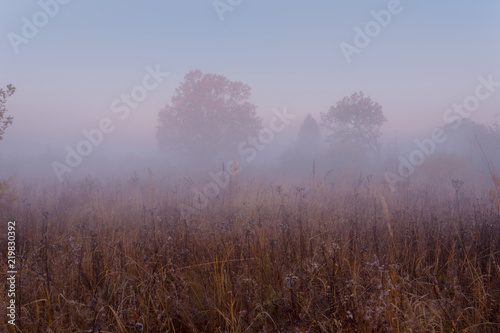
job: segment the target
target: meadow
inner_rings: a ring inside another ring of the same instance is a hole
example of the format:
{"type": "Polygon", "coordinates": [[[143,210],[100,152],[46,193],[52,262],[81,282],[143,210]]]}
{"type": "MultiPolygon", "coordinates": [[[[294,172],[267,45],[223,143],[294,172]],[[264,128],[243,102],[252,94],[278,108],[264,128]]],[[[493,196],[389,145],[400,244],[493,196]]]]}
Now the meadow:
{"type": "MultiPolygon", "coordinates": [[[[16,179],[9,181],[10,193],[5,193],[1,228],[5,228],[7,218],[17,222],[17,293],[18,315],[16,331],[6,321],[6,301],[1,297],[0,325],[5,332],[494,332],[500,331],[500,211],[495,193],[460,180],[446,180],[446,185],[401,183],[394,193],[372,176],[357,176],[337,182],[314,180],[303,182],[268,182],[250,176],[236,179],[204,208],[184,215],[180,205],[194,202],[192,187],[198,181],[189,177],[163,177],[150,173],[125,177],[85,178],[61,183],[47,180],[27,181],[16,179]],[[9,205],[5,204],[9,194],[12,200],[9,205]]],[[[7,272],[6,261],[2,256],[1,273],[7,272]]],[[[6,283],[1,283],[0,294],[6,295],[6,283]]]]}

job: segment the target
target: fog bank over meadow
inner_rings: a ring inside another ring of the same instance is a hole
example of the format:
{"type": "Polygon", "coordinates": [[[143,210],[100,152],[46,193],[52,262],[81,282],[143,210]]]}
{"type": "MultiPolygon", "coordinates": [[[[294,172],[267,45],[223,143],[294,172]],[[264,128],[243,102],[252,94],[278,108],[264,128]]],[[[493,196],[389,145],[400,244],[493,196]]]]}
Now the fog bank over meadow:
{"type": "Polygon", "coordinates": [[[150,168],[164,172],[205,172],[234,160],[250,169],[260,167],[281,174],[309,177],[314,166],[319,178],[332,170],[341,173],[354,170],[383,177],[384,172],[391,172],[398,177],[406,177],[405,167],[413,170],[444,154],[466,159],[478,159],[479,146],[484,145],[486,156],[494,165],[497,161],[495,128],[498,115],[500,74],[497,64],[499,45],[490,42],[498,37],[498,4],[492,1],[476,7],[464,1],[453,6],[405,1],[381,1],[370,4],[333,4],[323,1],[312,6],[305,2],[240,2],[229,5],[217,1],[197,5],[177,4],[156,4],[155,11],[130,1],[124,7],[113,1],[97,5],[53,0],[30,4],[2,4],[2,17],[4,36],[0,61],[4,85],[11,83],[18,89],[6,104],[14,120],[1,143],[1,176],[46,176],[69,179],[87,175],[129,174],[150,168]],[[164,149],[158,136],[160,111],[172,103],[187,75],[195,70],[224,77],[230,82],[239,82],[249,88],[238,97],[241,103],[250,103],[262,126],[246,136],[228,135],[199,150],[211,156],[202,162],[187,158],[187,141],[204,131],[199,122],[184,137],[184,148],[164,149]],[[357,92],[362,92],[375,103],[379,104],[386,120],[367,130],[376,130],[377,150],[352,138],[340,138],[323,118],[336,103],[357,92]],[[309,114],[319,126],[320,148],[308,147],[300,142],[300,129],[309,114]],[[276,110],[284,110],[293,115],[280,132],[274,131],[261,143],[258,130],[269,128],[276,110]],[[490,141],[477,141],[473,134],[482,131],[490,141]],[[339,140],[361,148],[334,146],[339,140]],[[255,134],[258,141],[240,145],[255,134]]]}

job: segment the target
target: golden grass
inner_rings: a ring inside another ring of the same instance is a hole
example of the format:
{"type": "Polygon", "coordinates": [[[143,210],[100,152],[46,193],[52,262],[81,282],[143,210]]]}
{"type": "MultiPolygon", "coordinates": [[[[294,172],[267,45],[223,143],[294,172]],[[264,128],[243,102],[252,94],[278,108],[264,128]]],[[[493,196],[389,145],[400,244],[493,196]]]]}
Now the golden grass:
{"type": "MultiPolygon", "coordinates": [[[[187,217],[181,215],[179,204],[191,204],[189,188],[181,184],[156,180],[149,171],[147,179],[115,180],[86,179],[78,182],[58,184],[22,184],[18,186],[20,197],[12,209],[17,222],[18,286],[18,332],[27,332],[381,332],[500,332],[500,215],[496,203],[466,196],[444,197],[425,190],[405,188],[394,194],[372,184],[342,191],[324,184],[312,184],[307,188],[283,185],[271,187],[241,178],[209,203],[208,207],[187,217]]],[[[0,325],[7,329],[6,316],[1,312],[0,325]]],[[[5,284],[1,284],[0,293],[5,296],[5,284]]],[[[3,257],[1,271],[7,271],[3,257]]]]}

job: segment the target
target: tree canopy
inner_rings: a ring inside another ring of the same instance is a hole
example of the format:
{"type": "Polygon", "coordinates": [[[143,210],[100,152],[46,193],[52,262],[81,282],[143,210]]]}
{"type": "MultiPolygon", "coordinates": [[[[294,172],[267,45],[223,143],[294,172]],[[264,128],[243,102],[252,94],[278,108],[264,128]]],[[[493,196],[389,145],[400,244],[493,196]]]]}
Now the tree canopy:
{"type": "Polygon", "coordinates": [[[171,104],[166,105],[159,113],[158,117],[159,125],[157,133],[157,138],[162,149],[186,156],[186,155],[200,159],[214,159],[217,154],[230,154],[234,152],[239,143],[249,136],[257,133],[261,128],[261,119],[256,116],[256,106],[248,101],[251,93],[251,87],[241,82],[235,82],[228,80],[225,76],[216,74],[205,74],[198,70],[193,70],[187,74],[171,99],[171,104]]]}
{"type": "Polygon", "coordinates": [[[321,114],[322,124],[333,133],[328,138],[331,142],[337,140],[344,142],[353,143],[364,147],[371,151],[378,153],[381,149],[378,140],[381,134],[380,129],[381,125],[387,121],[380,104],[374,102],[362,92],[357,92],[349,96],[345,97],[334,106],[330,107],[329,112],[321,114]]]}

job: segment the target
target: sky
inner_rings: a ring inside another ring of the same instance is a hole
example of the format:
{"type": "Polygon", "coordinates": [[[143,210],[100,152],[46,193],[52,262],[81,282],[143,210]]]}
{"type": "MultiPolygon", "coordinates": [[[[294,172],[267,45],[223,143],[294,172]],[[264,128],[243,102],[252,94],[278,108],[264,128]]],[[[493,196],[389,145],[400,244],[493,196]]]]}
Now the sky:
{"type": "MultiPolygon", "coordinates": [[[[338,1],[231,0],[211,1],[85,1],[69,0],[13,1],[1,0],[0,5],[0,87],[11,83],[18,89],[6,104],[15,121],[0,143],[0,154],[34,155],[48,150],[63,157],[65,145],[75,146],[83,137],[82,131],[96,128],[104,117],[111,119],[116,127],[96,150],[103,152],[111,150],[125,153],[140,152],[157,152],[156,132],[158,112],[169,102],[177,87],[190,70],[199,69],[205,73],[221,74],[234,81],[241,81],[253,87],[251,99],[266,124],[274,108],[283,108],[303,118],[308,112],[318,119],[320,114],[345,96],[361,90],[382,106],[388,121],[382,129],[385,135],[425,137],[434,127],[444,126],[443,115],[447,108],[473,94],[481,76],[500,81],[500,2],[496,1],[338,1]],[[113,102],[142,83],[149,69],[168,73],[123,120],[111,110],[113,102]],[[358,30],[368,36],[370,43],[356,45],[358,30]],[[356,46],[357,52],[346,57],[340,45],[356,46]],[[375,22],[375,16],[388,12],[383,24],[375,22]],[[39,24],[35,33],[26,26],[39,24]]],[[[490,124],[499,112],[500,92],[499,87],[470,117],[474,120],[490,124]]]]}

